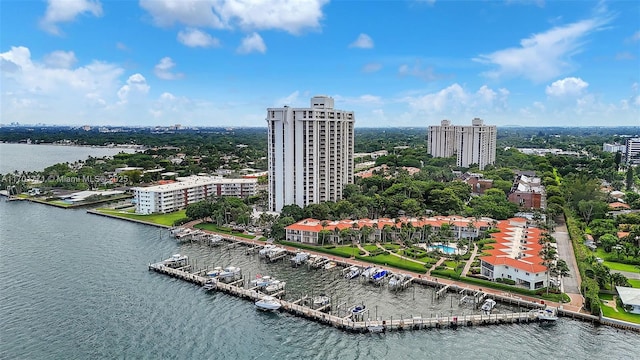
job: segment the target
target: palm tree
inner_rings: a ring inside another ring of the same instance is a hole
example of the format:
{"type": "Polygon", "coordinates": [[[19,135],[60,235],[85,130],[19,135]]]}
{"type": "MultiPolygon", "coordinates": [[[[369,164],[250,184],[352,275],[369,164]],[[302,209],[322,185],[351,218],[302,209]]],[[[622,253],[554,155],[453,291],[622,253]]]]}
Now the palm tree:
{"type": "Polygon", "coordinates": [[[369,240],[369,238],[373,231],[373,228],[367,225],[363,225],[360,229],[361,238],[364,239],[364,243],[367,243],[369,240]]]}
{"type": "Polygon", "coordinates": [[[328,222],[329,221],[323,220],[321,223],[322,229],[320,233],[322,236],[322,246],[324,246],[325,236],[327,233],[326,226],[327,228],[328,222]]]}
{"type": "Polygon", "coordinates": [[[382,230],[383,236],[383,243],[384,243],[388,240],[389,236],[393,230],[389,224],[385,224],[382,230]]]}

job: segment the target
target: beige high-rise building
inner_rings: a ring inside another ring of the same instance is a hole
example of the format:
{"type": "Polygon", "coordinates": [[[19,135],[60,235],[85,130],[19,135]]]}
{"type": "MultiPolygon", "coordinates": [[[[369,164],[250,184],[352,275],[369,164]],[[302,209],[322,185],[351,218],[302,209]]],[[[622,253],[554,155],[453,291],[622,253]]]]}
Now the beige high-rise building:
{"type": "Polygon", "coordinates": [[[353,112],[334,109],[334,99],[327,96],[316,96],[311,99],[310,108],[293,108],[286,106],[282,108],[267,108],[268,131],[269,209],[273,211],[280,211],[284,205],[296,204],[303,207],[309,204],[327,201],[336,201],[341,199],[344,185],[353,182],[354,125],[355,119],[353,112]]]}
{"type": "Polygon", "coordinates": [[[443,120],[440,126],[429,126],[427,143],[428,149],[428,153],[435,157],[449,157],[455,154],[457,159],[457,166],[462,167],[468,167],[473,164],[477,164],[480,170],[484,169],[486,165],[495,163],[497,129],[495,125],[484,125],[483,119],[474,118],[470,126],[453,125],[447,120],[443,120]]]}

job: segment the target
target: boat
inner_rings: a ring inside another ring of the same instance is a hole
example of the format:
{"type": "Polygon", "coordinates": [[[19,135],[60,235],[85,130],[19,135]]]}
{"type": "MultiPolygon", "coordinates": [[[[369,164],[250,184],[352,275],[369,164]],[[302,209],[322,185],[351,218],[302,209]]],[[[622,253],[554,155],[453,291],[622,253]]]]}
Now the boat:
{"type": "Polygon", "coordinates": [[[188,263],[188,256],[179,254],[174,254],[170,258],[163,261],[163,264],[168,267],[177,268],[186,266],[188,263]]]}
{"type": "Polygon", "coordinates": [[[384,279],[388,274],[388,271],[383,269],[379,269],[373,273],[370,278],[370,281],[377,283],[384,279]]]}
{"type": "Polygon", "coordinates": [[[353,306],[350,310],[351,314],[356,315],[362,315],[366,310],[366,306],[363,304],[359,305],[357,305],[353,306]]]}
{"type": "Polygon", "coordinates": [[[206,280],[204,286],[203,284],[203,289],[208,291],[213,290],[217,287],[217,281],[215,278],[211,278],[206,280]]]}
{"type": "Polygon", "coordinates": [[[321,294],[312,298],[312,307],[315,308],[319,308],[328,305],[330,302],[330,298],[323,294],[321,294]]]}
{"type": "Polygon", "coordinates": [[[492,299],[486,299],[482,306],[481,305],[481,310],[486,314],[490,314],[491,310],[492,311],[496,304],[496,301],[492,299]]]}
{"type": "Polygon", "coordinates": [[[223,242],[223,237],[219,235],[211,235],[209,238],[209,244],[212,246],[218,246],[222,244],[223,242]]]}
{"type": "Polygon", "coordinates": [[[368,331],[374,333],[380,333],[385,331],[385,327],[382,325],[371,325],[367,326],[368,331]]]}
{"type": "Polygon", "coordinates": [[[311,265],[312,268],[318,269],[324,267],[328,261],[328,259],[323,257],[317,257],[311,265]]]}
{"type": "Polygon", "coordinates": [[[285,248],[277,247],[273,247],[275,248],[271,248],[266,254],[265,257],[270,261],[274,261],[281,258],[286,255],[287,251],[285,248]]]}
{"type": "Polygon", "coordinates": [[[557,310],[548,306],[544,309],[533,310],[536,312],[536,318],[541,321],[546,322],[553,322],[557,320],[558,320],[557,310]]]}
{"type": "Polygon", "coordinates": [[[311,254],[306,261],[307,266],[308,265],[312,265],[317,261],[318,255],[312,254],[311,254]]]}
{"type": "Polygon", "coordinates": [[[401,288],[405,284],[412,279],[412,276],[407,274],[393,274],[389,279],[389,280],[388,284],[390,289],[396,289],[401,288]]]}
{"type": "Polygon", "coordinates": [[[331,261],[329,262],[324,265],[324,269],[327,270],[329,270],[337,266],[337,264],[335,262],[331,261]]]}
{"type": "Polygon", "coordinates": [[[309,257],[309,253],[303,252],[297,252],[295,256],[291,258],[291,262],[292,266],[296,267],[306,262],[309,257]]]}
{"type": "Polygon", "coordinates": [[[216,277],[220,275],[223,271],[222,267],[216,267],[211,271],[207,272],[207,276],[212,277],[216,277]]]}
{"type": "Polygon", "coordinates": [[[367,267],[362,271],[361,275],[366,278],[370,278],[375,272],[379,270],[379,268],[375,267],[367,267]]]}
{"type": "Polygon", "coordinates": [[[219,280],[225,282],[230,282],[238,280],[242,277],[241,270],[240,268],[234,266],[230,266],[228,267],[223,269],[222,273],[218,276],[219,280]]]}
{"type": "Polygon", "coordinates": [[[256,307],[259,309],[267,311],[272,311],[280,309],[281,305],[281,303],[275,298],[271,296],[266,296],[262,298],[262,299],[255,302],[256,307]]]}
{"type": "Polygon", "coordinates": [[[266,257],[269,252],[273,249],[277,247],[276,246],[271,244],[268,244],[264,246],[264,248],[259,251],[259,256],[262,257],[266,257]]]}
{"type": "Polygon", "coordinates": [[[284,289],[286,285],[286,282],[278,280],[272,280],[264,289],[265,291],[271,293],[279,291],[284,289]]]}
{"type": "Polygon", "coordinates": [[[251,280],[250,285],[252,287],[257,287],[262,288],[268,286],[274,279],[270,278],[272,277],[267,275],[265,276],[261,276],[263,275],[258,274],[254,280],[251,280]]]}
{"type": "Polygon", "coordinates": [[[361,270],[359,267],[355,266],[350,266],[352,267],[348,268],[348,272],[345,274],[345,278],[348,279],[353,279],[359,275],[360,275],[361,271],[361,270]]]}

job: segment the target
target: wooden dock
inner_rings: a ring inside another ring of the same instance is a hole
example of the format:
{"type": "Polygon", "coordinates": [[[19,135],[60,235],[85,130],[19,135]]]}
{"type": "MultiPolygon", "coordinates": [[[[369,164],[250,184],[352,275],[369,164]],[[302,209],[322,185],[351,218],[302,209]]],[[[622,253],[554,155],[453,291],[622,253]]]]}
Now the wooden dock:
{"type": "MultiPolygon", "coordinates": [[[[537,321],[535,313],[529,312],[508,313],[504,314],[447,316],[427,318],[417,317],[401,319],[354,321],[352,316],[341,317],[323,312],[324,308],[315,309],[302,305],[304,298],[292,302],[284,300],[280,300],[282,310],[294,315],[306,318],[350,332],[378,332],[402,330],[413,330],[435,328],[456,328],[460,326],[474,326],[515,323],[527,323],[537,321]]],[[[202,271],[191,273],[183,269],[172,268],[160,263],[149,264],[149,270],[203,286],[209,278],[201,275],[202,271]]],[[[241,280],[228,284],[216,281],[214,289],[235,296],[255,302],[262,299],[267,295],[253,289],[244,289],[241,280]]]]}

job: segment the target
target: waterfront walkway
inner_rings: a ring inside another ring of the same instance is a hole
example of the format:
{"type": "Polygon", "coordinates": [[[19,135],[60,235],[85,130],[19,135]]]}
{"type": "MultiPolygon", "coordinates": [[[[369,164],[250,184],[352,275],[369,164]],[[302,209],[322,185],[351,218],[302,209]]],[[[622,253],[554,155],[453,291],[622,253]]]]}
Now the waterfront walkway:
{"type": "Polygon", "coordinates": [[[466,276],[469,271],[472,264],[477,254],[478,249],[477,244],[474,244],[474,248],[472,253],[469,259],[466,263],[461,274],[461,276],[466,276]]]}

